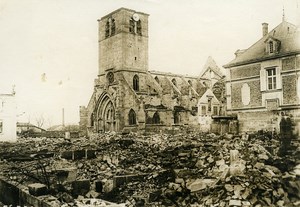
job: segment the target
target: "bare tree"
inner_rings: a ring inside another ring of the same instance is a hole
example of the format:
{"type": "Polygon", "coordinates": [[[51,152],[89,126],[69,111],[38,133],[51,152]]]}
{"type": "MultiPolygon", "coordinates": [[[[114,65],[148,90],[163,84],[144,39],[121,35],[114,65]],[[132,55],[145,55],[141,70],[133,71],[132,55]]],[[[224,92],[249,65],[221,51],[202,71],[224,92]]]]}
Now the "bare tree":
{"type": "Polygon", "coordinates": [[[38,127],[42,128],[43,124],[44,126],[45,119],[43,114],[39,114],[41,115],[36,116],[35,120],[38,127]]]}

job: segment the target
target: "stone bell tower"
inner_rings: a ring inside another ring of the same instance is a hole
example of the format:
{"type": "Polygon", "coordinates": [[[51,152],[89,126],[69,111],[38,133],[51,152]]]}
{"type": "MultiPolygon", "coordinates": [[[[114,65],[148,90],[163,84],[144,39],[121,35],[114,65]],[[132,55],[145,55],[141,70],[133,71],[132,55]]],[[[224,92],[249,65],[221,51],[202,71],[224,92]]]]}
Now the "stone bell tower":
{"type": "Polygon", "coordinates": [[[102,76],[110,72],[129,71],[144,72],[148,71],[148,14],[137,12],[133,10],[124,8],[121,8],[105,16],[98,20],[99,24],[99,76],[102,76]]]}

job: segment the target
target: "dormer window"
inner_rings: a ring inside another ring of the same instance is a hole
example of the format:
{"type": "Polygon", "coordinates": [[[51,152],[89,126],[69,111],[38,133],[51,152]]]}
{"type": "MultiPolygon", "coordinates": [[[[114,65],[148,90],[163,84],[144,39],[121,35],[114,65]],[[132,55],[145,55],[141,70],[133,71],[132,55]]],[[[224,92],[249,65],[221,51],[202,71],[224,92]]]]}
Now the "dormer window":
{"type": "Polygon", "coordinates": [[[272,41],[270,42],[269,43],[269,52],[272,53],[274,52],[274,46],[272,41]]]}
{"type": "Polygon", "coordinates": [[[270,55],[273,54],[277,54],[280,50],[280,42],[277,38],[276,40],[273,36],[268,37],[265,41],[265,45],[266,49],[265,48],[266,53],[270,55]]]}

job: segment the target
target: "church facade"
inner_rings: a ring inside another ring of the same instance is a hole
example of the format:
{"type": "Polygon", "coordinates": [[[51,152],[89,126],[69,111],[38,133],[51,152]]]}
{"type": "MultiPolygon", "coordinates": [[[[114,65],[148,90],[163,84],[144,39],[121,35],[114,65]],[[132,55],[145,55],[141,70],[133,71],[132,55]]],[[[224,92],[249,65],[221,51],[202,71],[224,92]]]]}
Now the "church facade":
{"type": "MultiPolygon", "coordinates": [[[[94,91],[87,107],[80,106],[80,126],[87,126],[88,132],[125,131],[132,131],[144,129],[155,130],[185,125],[199,127],[199,115],[203,116],[205,107],[205,113],[210,115],[218,113],[221,109],[220,103],[210,93],[205,93],[212,85],[208,77],[199,77],[187,76],[175,74],[148,70],[148,14],[124,8],[121,8],[99,19],[99,71],[94,83],[94,91]],[[200,99],[204,94],[209,94],[206,99],[200,99]]],[[[209,73],[215,79],[222,76],[213,65],[209,73]]],[[[205,76],[208,72],[204,71],[205,76]]]]}

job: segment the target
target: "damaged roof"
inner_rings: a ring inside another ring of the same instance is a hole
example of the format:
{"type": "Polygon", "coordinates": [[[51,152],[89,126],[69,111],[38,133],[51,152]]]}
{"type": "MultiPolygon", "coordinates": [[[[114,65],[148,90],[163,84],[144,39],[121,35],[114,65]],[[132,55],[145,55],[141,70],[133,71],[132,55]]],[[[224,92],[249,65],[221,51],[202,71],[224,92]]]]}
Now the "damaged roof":
{"type": "Polygon", "coordinates": [[[264,60],[272,59],[289,55],[300,54],[300,35],[299,28],[295,25],[285,21],[282,21],[280,24],[247,49],[243,53],[239,55],[233,60],[227,64],[222,67],[228,68],[241,65],[246,64],[252,63],[264,60]],[[280,41],[280,47],[278,52],[273,54],[266,53],[266,41],[271,38],[280,41]]]}

